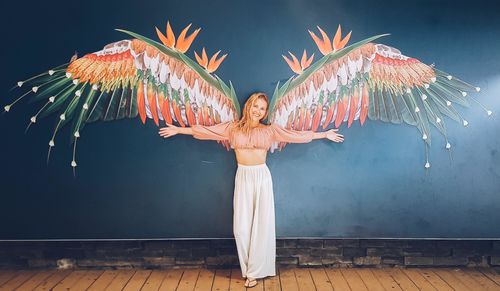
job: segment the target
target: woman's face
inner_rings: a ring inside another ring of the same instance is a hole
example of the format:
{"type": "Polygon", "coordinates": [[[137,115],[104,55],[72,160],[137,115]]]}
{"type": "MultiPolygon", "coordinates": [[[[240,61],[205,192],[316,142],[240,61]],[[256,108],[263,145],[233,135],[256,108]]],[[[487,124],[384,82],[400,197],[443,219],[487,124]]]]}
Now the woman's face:
{"type": "Polygon", "coordinates": [[[250,109],[250,120],[255,121],[259,122],[262,118],[263,119],[266,114],[268,105],[266,101],[261,98],[257,98],[253,104],[250,109]]]}

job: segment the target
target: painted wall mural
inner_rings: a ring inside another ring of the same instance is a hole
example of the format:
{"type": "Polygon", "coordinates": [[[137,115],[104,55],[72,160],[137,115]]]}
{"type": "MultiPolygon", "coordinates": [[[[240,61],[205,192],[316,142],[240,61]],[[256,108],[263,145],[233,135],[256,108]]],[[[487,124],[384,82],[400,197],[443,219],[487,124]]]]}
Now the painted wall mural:
{"type": "MultiPolygon", "coordinates": [[[[34,101],[44,100],[45,104],[31,117],[28,128],[40,118],[57,112],[59,118],[49,143],[48,159],[55,144],[56,134],[64,125],[73,120],[71,132],[73,136],[73,158],[70,164],[74,169],[77,165],[75,158],[77,141],[86,123],[139,117],[143,124],[149,117],[157,126],[174,123],[183,127],[199,124],[208,125],[237,121],[240,115],[240,106],[232,82],[228,85],[214,73],[228,54],[219,57],[220,49],[209,60],[204,47],[200,56],[194,52],[197,63],[186,55],[189,48],[201,29],[197,29],[187,37],[191,23],[176,37],[168,21],[164,34],[156,27],[156,32],[161,43],[133,32],[118,29],[135,38],[123,40],[106,45],[102,50],[72,59],[69,64],[61,65],[36,76],[16,83],[19,88],[26,84],[32,88],[3,108],[8,113],[14,104],[30,94],[34,95],[34,101]]],[[[345,121],[348,128],[356,119],[363,125],[366,118],[399,124],[404,123],[417,127],[427,147],[431,144],[430,126],[434,125],[444,137],[447,149],[452,148],[446,133],[445,116],[468,126],[467,122],[453,105],[469,106],[469,100],[477,102],[490,117],[493,113],[468,93],[481,91],[479,87],[475,87],[451,75],[403,54],[398,49],[372,42],[386,35],[373,36],[346,47],[352,32],[343,37],[340,24],[332,42],[326,32],[319,28],[321,39],[313,32],[308,31],[324,57],[313,63],[314,54],[308,57],[305,49],[300,62],[296,56],[289,52],[291,58],[282,56],[296,75],[280,86],[279,81],[271,100],[269,122],[277,124],[288,129],[317,131],[333,125],[337,129],[345,121]]],[[[424,168],[429,168],[430,164],[427,156],[424,168]]],[[[283,142],[273,148],[284,148],[283,142]]],[[[225,146],[229,149],[227,142],[221,141],[225,146]]]]}

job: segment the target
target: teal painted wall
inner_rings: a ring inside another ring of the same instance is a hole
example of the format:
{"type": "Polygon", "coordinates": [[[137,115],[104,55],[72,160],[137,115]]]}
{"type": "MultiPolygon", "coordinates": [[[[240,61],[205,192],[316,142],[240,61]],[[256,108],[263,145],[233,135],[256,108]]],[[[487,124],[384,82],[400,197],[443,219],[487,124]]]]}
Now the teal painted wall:
{"type": "MultiPolygon", "coordinates": [[[[2,106],[15,98],[21,91],[8,91],[16,82],[67,61],[76,49],[81,55],[99,50],[106,44],[127,37],[112,29],[125,28],[156,39],[154,26],[163,27],[168,19],[176,32],[191,22],[202,30],[189,52],[206,47],[212,52],[219,49],[230,54],[216,73],[225,81],[232,80],[242,105],[250,93],[261,90],[271,94],[277,81],[290,77],[292,73],[280,56],[288,51],[298,52],[305,48],[319,56],[319,52],[306,31],[320,25],[332,35],[340,22],[346,30],[353,30],[352,41],[387,32],[392,34],[380,41],[426,63],[435,63],[437,67],[482,88],[481,94],[473,95],[495,113],[489,119],[476,103],[470,109],[459,108],[470,124],[468,128],[449,122],[448,130],[452,147],[451,156],[444,148],[445,142],[435,130],[430,156],[432,168],[424,170],[425,150],[418,131],[410,126],[368,121],[362,128],[357,124],[348,129],[340,127],[347,140],[341,145],[319,140],[307,145],[289,145],[281,152],[268,155],[268,162],[274,181],[277,233],[278,237],[307,237],[500,238],[500,136],[500,37],[500,5],[493,1],[256,1],[152,1],[145,4],[127,0],[114,3],[91,0],[84,2],[55,1],[32,3],[19,1],[1,3],[0,25],[2,40],[0,59],[3,73],[0,82],[2,106]]],[[[232,237],[232,193],[236,164],[233,152],[227,152],[214,142],[198,141],[185,136],[164,140],[159,137],[151,121],[144,126],[137,119],[93,124],[85,128],[78,146],[78,172],[74,179],[70,166],[71,150],[67,130],[60,135],[49,165],[45,163],[47,146],[55,120],[40,121],[25,135],[25,126],[37,107],[25,102],[7,114],[0,114],[1,156],[0,239],[143,238],[199,238],[232,237]]]]}

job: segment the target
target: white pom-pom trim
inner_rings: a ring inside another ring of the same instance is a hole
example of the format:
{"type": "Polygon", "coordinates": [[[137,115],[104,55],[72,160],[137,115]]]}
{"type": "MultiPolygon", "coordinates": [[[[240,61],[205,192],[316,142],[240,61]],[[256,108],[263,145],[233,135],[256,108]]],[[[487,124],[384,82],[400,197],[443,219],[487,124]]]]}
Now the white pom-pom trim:
{"type": "Polygon", "coordinates": [[[463,97],[466,97],[467,96],[467,92],[463,91],[461,93],[463,97]]]}
{"type": "Polygon", "coordinates": [[[66,78],[71,78],[72,74],[68,72],[66,74],[66,78]]]}
{"type": "Polygon", "coordinates": [[[60,119],[63,120],[65,120],[65,114],[64,113],[60,115],[60,119]]]}
{"type": "Polygon", "coordinates": [[[445,149],[450,149],[451,147],[451,145],[448,141],[445,147],[447,148],[445,149]]]}
{"type": "Polygon", "coordinates": [[[420,111],[419,107],[416,107],[415,110],[416,113],[420,112],[420,111]]]}
{"type": "Polygon", "coordinates": [[[73,168],[77,166],[76,160],[75,162],[74,159],[71,163],[71,165],[73,168]]]}
{"type": "Polygon", "coordinates": [[[448,80],[452,80],[453,77],[450,75],[448,75],[447,78],[448,80]]]}
{"type": "Polygon", "coordinates": [[[451,106],[452,103],[451,102],[447,100],[446,103],[447,106],[451,106]]]}
{"type": "Polygon", "coordinates": [[[421,95],[422,100],[426,101],[425,100],[427,99],[427,95],[426,94],[422,94],[422,97],[421,95]]]}
{"type": "Polygon", "coordinates": [[[466,127],[467,127],[469,123],[468,122],[467,120],[463,120],[463,126],[466,127]]]}
{"type": "Polygon", "coordinates": [[[436,82],[436,77],[432,77],[431,80],[431,82],[434,82],[432,83],[436,82]]]}
{"type": "Polygon", "coordinates": [[[54,147],[55,145],[54,140],[50,140],[49,142],[49,146],[51,147],[54,147]]]}
{"type": "Polygon", "coordinates": [[[424,167],[427,169],[430,168],[430,163],[428,162],[427,161],[424,167]]]}
{"type": "Polygon", "coordinates": [[[81,96],[81,91],[79,90],[78,89],[75,93],[76,96],[79,97],[81,96]]]}
{"type": "Polygon", "coordinates": [[[441,120],[438,116],[436,119],[437,124],[438,123],[442,122],[441,121],[441,120]]]}
{"type": "Polygon", "coordinates": [[[409,88],[407,88],[406,91],[406,93],[410,94],[411,93],[411,89],[409,88]]]}
{"type": "Polygon", "coordinates": [[[40,88],[38,86],[34,86],[33,88],[32,86],[32,90],[35,94],[38,90],[40,88]]]}
{"type": "Polygon", "coordinates": [[[93,86],[92,84],[92,90],[94,90],[94,91],[98,89],[98,87],[95,83],[93,86]]]}
{"type": "Polygon", "coordinates": [[[424,84],[424,88],[428,89],[430,87],[429,84],[424,84]]]}
{"type": "Polygon", "coordinates": [[[88,110],[88,105],[86,102],[84,105],[83,103],[83,108],[84,110],[88,110]]]}
{"type": "Polygon", "coordinates": [[[476,92],[480,92],[481,88],[479,87],[475,87],[476,92]]]}
{"type": "Polygon", "coordinates": [[[49,70],[48,73],[51,77],[55,72],[54,70],[49,70]]]}
{"type": "Polygon", "coordinates": [[[423,134],[422,138],[423,140],[427,140],[428,136],[425,134],[423,134]]]}
{"type": "Polygon", "coordinates": [[[4,109],[6,112],[10,112],[9,111],[11,107],[10,105],[6,105],[5,107],[4,105],[4,109]]]}
{"type": "Polygon", "coordinates": [[[76,85],[80,82],[79,81],[78,79],[74,79],[73,82],[74,85],[76,85]]]}
{"type": "Polygon", "coordinates": [[[33,123],[36,123],[36,119],[37,121],[36,116],[32,116],[30,120],[32,124],[33,123]]]}
{"type": "Polygon", "coordinates": [[[55,101],[55,96],[51,96],[50,98],[49,96],[49,102],[52,103],[55,101]]]}
{"type": "Polygon", "coordinates": [[[486,111],[488,116],[491,116],[492,115],[492,111],[490,110],[488,110],[486,111]]]}
{"type": "Polygon", "coordinates": [[[20,87],[25,83],[22,81],[18,81],[17,83],[18,87],[20,87]]]}
{"type": "Polygon", "coordinates": [[[74,137],[79,138],[80,136],[79,131],[77,131],[74,133],[74,137]]]}

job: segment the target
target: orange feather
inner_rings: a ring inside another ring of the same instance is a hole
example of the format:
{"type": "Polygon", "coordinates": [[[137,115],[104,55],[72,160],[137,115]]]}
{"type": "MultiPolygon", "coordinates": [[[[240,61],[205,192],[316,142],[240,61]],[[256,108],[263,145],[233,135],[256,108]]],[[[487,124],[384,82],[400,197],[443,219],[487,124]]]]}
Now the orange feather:
{"type": "Polygon", "coordinates": [[[363,87],[362,92],[361,110],[360,115],[360,121],[361,125],[363,125],[366,119],[368,111],[368,89],[365,87],[363,87]]]}
{"type": "Polygon", "coordinates": [[[344,118],[345,114],[345,107],[344,100],[342,100],[338,102],[337,107],[337,112],[335,122],[335,127],[338,128],[342,122],[344,118]]]}
{"type": "Polygon", "coordinates": [[[327,114],[324,122],[322,128],[325,129],[327,128],[331,121],[333,116],[333,114],[335,110],[335,103],[332,103],[327,112],[327,114]]]}
{"type": "Polygon", "coordinates": [[[144,97],[144,85],[142,79],[139,79],[137,91],[137,105],[140,118],[143,124],[145,124],[146,118],[145,100],[144,97]]]}
{"type": "Polygon", "coordinates": [[[358,88],[354,88],[354,94],[351,98],[350,103],[351,101],[350,106],[348,122],[348,128],[350,127],[355,117],[357,111],[358,103],[359,99],[358,88]]]}
{"type": "Polygon", "coordinates": [[[150,111],[152,115],[154,121],[157,126],[159,126],[159,121],[157,105],[156,93],[154,90],[152,85],[148,85],[147,96],[148,96],[148,100],[150,111]]]}

